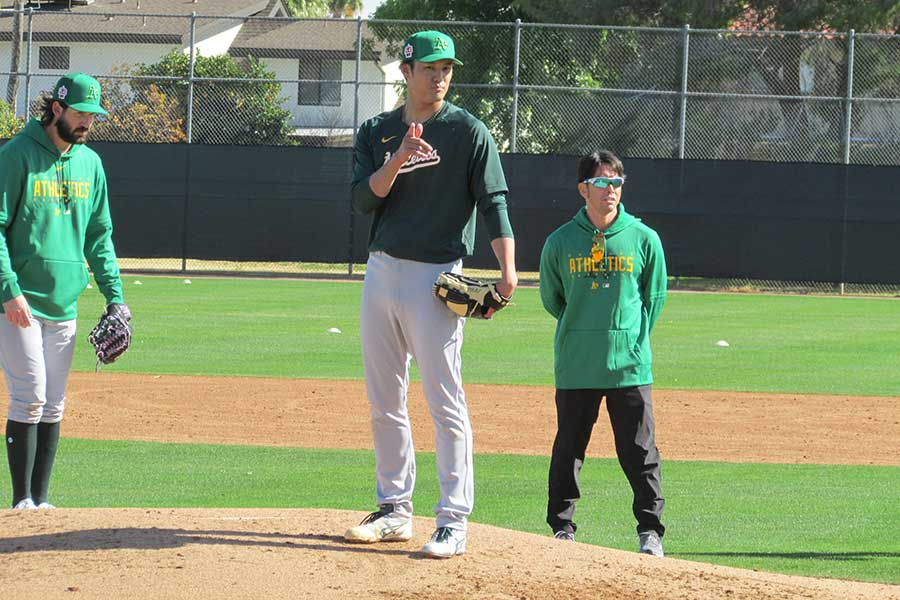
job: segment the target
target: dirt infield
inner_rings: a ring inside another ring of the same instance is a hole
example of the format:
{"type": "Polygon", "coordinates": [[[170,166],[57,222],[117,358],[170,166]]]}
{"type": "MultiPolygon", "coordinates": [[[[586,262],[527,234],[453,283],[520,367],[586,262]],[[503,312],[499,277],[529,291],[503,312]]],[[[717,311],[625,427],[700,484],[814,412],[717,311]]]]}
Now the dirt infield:
{"type": "Polygon", "coordinates": [[[0,513],[0,571],[3,575],[3,598],[85,598],[196,599],[218,598],[414,599],[420,600],[619,599],[711,600],[743,598],[757,600],[790,599],[846,600],[850,598],[900,598],[899,587],[806,578],[756,572],[673,559],[662,559],[582,544],[562,544],[550,538],[472,523],[468,554],[448,561],[429,560],[417,553],[433,526],[430,519],[416,518],[416,534],[411,542],[366,546],[345,544],[337,533],[361,515],[344,511],[300,510],[62,510],[0,513]]]}
{"type": "MultiPolygon", "coordinates": [[[[226,377],[202,377],[73,373],[69,386],[64,435],[82,438],[366,449],[372,448],[369,411],[362,381],[299,380],[226,377]]],[[[654,399],[658,443],[663,459],[794,463],[900,465],[900,398],[792,395],[724,392],[655,390],[654,399]]],[[[552,388],[470,385],[466,389],[477,452],[549,455],[555,429],[555,411],[552,388]]],[[[433,451],[433,430],[419,383],[410,389],[410,412],[417,449],[433,451]]],[[[613,457],[612,434],[602,414],[589,448],[590,456],[613,457]]]]}
{"type": "MultiPolygon", "coordinates": [[[[54,511],[7,511],[0,514],[0,596],[12,598],[257,598],[576,599],[711,599],[863,598],[900,600],[900,587],[786,576],[671,559],[660,559],[583,544],[564,544],[547,537],[471,524],[468,554],[449,561],[428,560],[417,553],[434,523],[418,517],[413,541],[372,547],[346,544],[339,535],[364,513],[315,510],[236,510],[61,509],[54,511]]],[[[371,448],[368,407],[361,382],[74,373],[70,382],[65,437],[341,448],[371,448]]],[[[900,399],[659,391],[654,396],[658,442],[663,458],[676,460],[900,465],[900,399]]],[[[555,419],[551,389],[468,385],[467,391],[478,453],[549,454],[555,419]]],[[[417,448],[433,451],[433,434],[419,385],[411,390],[411,414],[417,448]]],[[[612,456],[610,427],[601,422],[588,450],[591,456],[612,456]]]]}

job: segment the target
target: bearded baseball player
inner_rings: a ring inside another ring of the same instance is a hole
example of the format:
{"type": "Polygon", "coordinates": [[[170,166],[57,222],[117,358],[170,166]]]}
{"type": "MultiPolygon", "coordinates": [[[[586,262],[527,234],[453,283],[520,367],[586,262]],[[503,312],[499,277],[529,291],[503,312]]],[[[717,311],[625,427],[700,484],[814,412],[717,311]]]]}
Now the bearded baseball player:
{"type": "Polygon", "coordinates": [[[104,171],[99,156],[83,144],[97,114],[106,114],[100,103],[101,85],[86,74],[71,74],[59,79],[52,96],[44,99],[41,119],[31,120],[24,129],[0,149],[0,292],[4,317],[0,321],[0,360],[10,394],[6,431],[7,456],[12,480],[12,506],[17,509],[54,508],[48,501],[50,475],[56,454],[65,402],[65,390],[75,345],[77,300],[89,281],[85,257],[111,312],[125,315],[121,280],[111,237],[112,230],[104,171]]]}
{"type": "Polygon", "coordinates": [[[422,31],[409,37],[403,47],[401,70],[407,85],[405,105],[364,122],[356,139],[352,194],[355,210],[372,215],[367,266],[361,305],[361,338],[376,460],[376,497],[379,509],[344,534],[348,541],[366,543],[411,540],[415,459],[407,403],[410,358],[415,358],[435,428],[437,464],[441,493],[435,509],[436,529],[422,550],[427,557],[446,558],[465,553],[467,520],[473,508],[474,494],[472,433],[461,377],[461,351],[465,318],[449,310],[431,291],[442,272],[461,273],[463,257],[472,255],[477,211],[483,215],[502,274],[495,289],[508,300],[517,286],[512,229],[507,216],[506,183],[496,145],[483,122],[445,100],[457,60],[453,39],[438,31],[422,31]]]}

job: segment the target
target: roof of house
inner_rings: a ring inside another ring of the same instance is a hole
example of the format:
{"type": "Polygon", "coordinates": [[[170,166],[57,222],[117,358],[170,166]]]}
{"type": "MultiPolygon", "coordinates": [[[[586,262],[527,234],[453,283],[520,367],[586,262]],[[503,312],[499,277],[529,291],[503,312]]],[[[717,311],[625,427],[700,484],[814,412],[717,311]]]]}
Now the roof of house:
{"type": "MultiPolygon", "coordinates": [[[[63,3],[47,4],[34,11],[32,40],[37,43],[67,43],[84,42],[116,45],[136,43],[182,46],[189,44],[190,19],[184,15],[197,11],[196,32],[198,42],[211,33],[218,33],[230,27],[230,23],[243,26],[228,51],[234,57],[281,58],[306,58],[310,56],[351,60],[356,58],[357,21],[340,19],[301,20],[269,17],[285,15],[282,0],[140,0],[138,9],[138,0],[95,0],[89,5],[73,5],[70,12],[63,3]]],[[[383,45],[368,41],[364,46],[363,59],[379,61],[384,54],[383,45]]],[[[11,26],[2,20],[12,18],[11,12],[0,13],[0,41],[11,41],[11,26]]],[[[10,0],[0,0],[0,8],[9,8],[10,0]]]]}
{"type": "MultiPolygon", "coordinates": [[[[66,0],[41,0],[26,3],[27,7],[32,7],[36,12],[64,12],[70,14],[77,14],[90,12],[137,14],[188,15],[194,12],[201,16],[218,16],[225,15],[246,16],[259,13],[274,4],[274,0],[93,0],[88,4],[79,3],[75,0],[70,3],[66,0]]],[[[14,8],[16,0],[0,0],[0,8],[14,8]]]]}
{"type": "MultiPolygon", "coordinates": [[[[65,2],[43,3],[34,10],[32,21],[34,42],[88,42],[118,44],[127,43],[184,44],[190,32],[190,14],[197,12],[197,29],[217,21],[222,22],[222,17],[234,17],[235,26],[242,22],[241,17],[260,15],[268,16],[280,4],[279,0],[95,0],[89,5],[72,4],[71,11],[65,2]]],[[[0,13],[0,40],[10,40],[12,27],[2,21],[13,17],[11,12],[0,13]]],[[[10,0],[0,0],[0,8],[10,8],[10,0]]]]}
{"type": "MultiPolygon", "coordinates": [[[[288,20],[284,21],[264,20],[249,20],[232,44],[228,54],[235,56],[245,56],[252,55],[259,58],[302,58],[312,54],[319,57],[352,60],[356,58],[357,20],[329,19],[327,20],[288,20]]],[[[383,48],[364,45],[362,60],[380,60],[383,53],[383,48]]]]}

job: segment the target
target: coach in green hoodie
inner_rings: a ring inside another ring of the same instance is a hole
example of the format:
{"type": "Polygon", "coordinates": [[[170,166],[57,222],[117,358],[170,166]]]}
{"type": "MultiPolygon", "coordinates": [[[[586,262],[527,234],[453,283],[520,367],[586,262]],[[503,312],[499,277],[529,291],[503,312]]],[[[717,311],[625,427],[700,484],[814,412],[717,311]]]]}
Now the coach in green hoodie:
{"type": "Polygon", "coordinates": [[[7,456],[12,480],[12,506],[17,509],[54,508],[48,501],[49,480],[58,445],[60,422],[63,417],[66,385],[75,345],[77,299],[88,283],[86,260],[109,307],[117,304],[128,314],[123,302],[122,286],[113,245],[105,175],[99,156],[83,144],[97,114],[106,112],[100,105],[100,85],[94,78],[77,72],[59,79],[52,96],[43,98],[41,119],[32,119],[21,132],[0,148],[0,300],[5,318],[0,318],[0,361],[10,394],[6,431],[7,456]]]}
{"type": "Polygon", "coordinates": [[[558,320],[555,337],[555,378],[558,427],[551,458],[547,520],[557,539],[575,540],[576,525],[573,520],[576,501],[580,498],[579,475],[602,398],[606,398],[618,459],[634,493],[633,512],[638,522],[639,552],[663,557],[662,538],[664,531],[660,518],[664,505],[660,483],[660,457],[656,447],[651,396],[651,365],[650,334],[666,297],[666,267],[661,243],[657,233],[626,212],[620,201],[625,179],[623,163],[609,151],[598,151],[582,158],[578,168],[578,190],[585,203],[573,219],[553,232],[544,243],[540,268],[540,294],[545,309],[558,320]]]}

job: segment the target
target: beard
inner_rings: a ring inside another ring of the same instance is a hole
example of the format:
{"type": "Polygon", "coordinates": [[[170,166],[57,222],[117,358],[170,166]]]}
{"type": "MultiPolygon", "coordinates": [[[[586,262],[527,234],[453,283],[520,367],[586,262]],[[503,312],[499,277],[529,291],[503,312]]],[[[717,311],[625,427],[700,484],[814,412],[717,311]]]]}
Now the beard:
{"type": "Polygon", "coordinates": [[[60,119],[56,124],[57,133],[61,139],[70,144],[85,144],[88,131],[86,128],[74,129],[60,119]]]}

